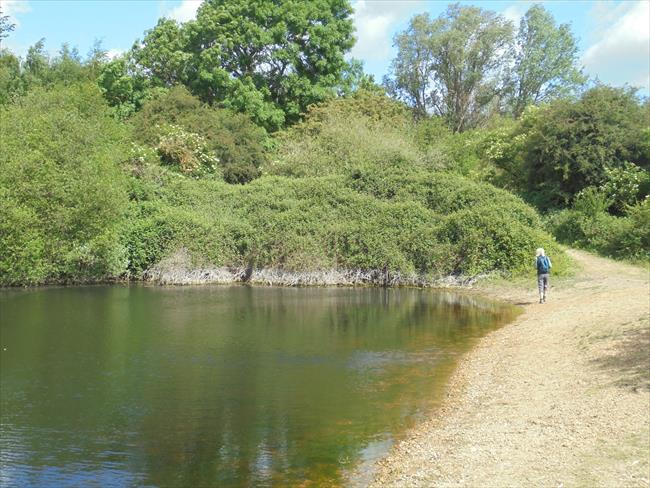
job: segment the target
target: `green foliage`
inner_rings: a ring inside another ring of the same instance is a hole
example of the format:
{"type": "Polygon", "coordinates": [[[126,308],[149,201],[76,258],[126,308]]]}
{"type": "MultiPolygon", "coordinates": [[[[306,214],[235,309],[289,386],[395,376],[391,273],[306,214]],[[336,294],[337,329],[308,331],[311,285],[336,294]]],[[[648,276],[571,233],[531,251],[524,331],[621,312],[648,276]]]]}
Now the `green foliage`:
{"type": "Polygon", "coordinates": [[[182,127],[173,125],[166,125],[161,128],[161,135],[156,148],[162,162],[167,165],[179,170],[185,174],[197,177],[216,173],[219,160],[207,146],[207,140],[203,137],[197,134],[185,131],[182,127]]]}
{"type": "Polygon", "coordinates": [[[440,236],[456,249],[456,267],[462,274],[473,275],[490,270],[503,269],[522,274],[530,270],[530,263],[534,248],[543,245],[550,255],[557,255],[562,264],[554,266],[554,271],[561,273],[565,271],[566,261],[558,247],[539,227],[532,227],[519,220],[511,218],[504,210],[508,205],[480,205],[464,209],[447,217],[440,231],[440,236]]]}
{"type": "Polygon", "coordinates": [[[0,52],[0,105],[4,105],[14,100],[23,90],[23,83],[21,79],[20,59],[5,49],[0,52]]]}
{"type": "Polygon", "coordinates": [[[15,24],[10,21],[10,17],[7,15],[2,15],[3,12],[0,6],[0,43],[4,38],[8,37],[9,33],[15,29],[15,24]]]}
{"type": "Polygon", "coordinates": [[[577,194],[572,207],[577,211],[589,217],[595,217],[600,214],[605,213],[610,206],[612,202],[603,192],[594,187],[587,187],[577,194]]]}
{"type": "Polygon", "coordinates": [[[524,170],[527,176],[527,192],[532,200],[542,209],[569,204],[580,190],[589,186],[597,186],[605,183],[607,169],[624,166],[626,160],[647,168],[649,162],[643,158],[639,146],[641,132],[647,125],[643,108],[638,102],[633,91],[606,87],[597,87],[586,92],[579,102],[559,101],[545,109],[532,120],[524,149],[524,170]]]}
{"type": "Polygon", "coordinates": [[[210,1],[203,2],[198,11],[196,20],[179,25],[174,20],[162,19],[154,29],[148,31],[142,42],[136,44],[131,54],[135,63],[149,74],[154,84],[168,87],[178,83],[184,84],[204,101],[250,115],[255,122],[269,130],[276,130],[288,123],[295,123],[308,106],[332,96],[347,66],[343,55],[353,45],[351,16],[352,10],[347,0],[284,0],[278,1],[240,0],[210,1]]]}
{"type": "MultiPolygon", "coordinates": [[[[294,271],[336,269],[412,274],[431,279],[451,274],[469,276],[493,272],[520,273],[529,268],[534,249],[542,245],[552,253],[559,273],[567,265],[551,237],[543,231],[538,215],[520,199],[490,185],[465,178],[484,179],[496,162],[524,152],[525,145],[508,147],[508,134],[516,130],[505,122],[473,132],[456,133],[448,128],[449,117],[423,118],[416,124],[408,107],[387,97],[351,63],[345,79],[341,81],[342,55],[350,41],[349,3],[341,0],[310,2],[287,0],[279,2],[206,2],[195,20],[182,25],[164,19],[128,57],[107,62],[99,47],[86,61],[66,46],[51,60],[40,43],[33,47],[24,62],[6,55],[0,59],[0,83],[7,87],[1,123],[0,224],[0,285],[98,281],[122,278],[139,279],[160,262],[182,254],[195,266],[276,267],[294,271]],[[242,110],[271,129],[294,120],[309,106],[304,121],[270,139],[242,110]],[[322,102],[337,89],[350,95],[322,102]],[[273,163],[266,156],[272,147],[275,152],[273,163]],[[491,166],[484,163],[483,153],[489,153],[491,166]],[[90,76],[96,83],[78,83],[90,76]]],[[[481,13],[458,8],[453,30],[481,13]]],[[[628,224],[629,247],[646,241],[636,225],[628,224]]],[[[648,213],[634,206],[625,222],[645,222],[648,213]]],[[[476,61],[478,44],[457,52],[469,63],[476,61]]],[[[445,33],[448,48],[460,46],[460,39],[445,33]]],[[[525,142],[537,126],[526,122],[525,142]]],[[[638,143],[634,154],[643,154],[643,145],[638,143]]],[[[471,95],[475,101],[485,86],[471,95]]]]}
{"type": "Polygon", "coordinates": [[[0,194],[3,210],[0,222],[0,283],[4,285],[107,279],[120,276],[126,269],[126,251],[118,241],[118,230],[127,202],[123,175],[118,167],[123,151],[124,131],[110,116],[98,90],[90,85],[75,85],[47,90],[38,88],[4,109],[0,121],[2,140],[0,147],[0,194]]]}
{"type": "Polygon", "coordinates": [[[312,107],[306,116],[305,121],[278,135],[276,139],[279,147],[276,160],[265,168],[269,174],[305,177],[335,174],[347,174],[358,169],[368,167],[393,167],[424,166],[433,168],[435,163],[428,153],[418,148],[412,123],[404,107],[382,95],[378,95],[368,92],[361,92],[354,97],[340,98],[318,106],[312,107]]]}
{"type": "MultiPolygon", "coordinates": [[[[290,270],[352,269],[386,270],[392,273],[416,273],[430,277],[454,274],[474,275],[492,271],[521,272],[528,267],[535,248],[541,245],[560,254],[552,239],[542,231],[537,214],[520,200],[489,185],[476,183],[456,175],[441,173],[430,174],[419,168],[371,168],[348,175],[296,178],[264,176],[244,186],[230,186],[214,180],[194,180],[151,167],[139,175],[132,193],[134,200],[128,233],[124,240],[129,243],[129,260],[133,276],[138,276],[156,262],[181,250],[187,251],[195,262],[219,266],[281,267],[290,270]]],[[[565,266],[559,256],[559,272],[565,266]]]]}
{"type": "Polygon", "coordinates": [[[32,89],[38,87],[51,87],[55,85],[69,85],[83,83],[95,82],[100,71],[107,59],[106,51],[102,50],[101,43],[96,42],[85,59],[79,54],[76,48],[71,48],[66,42],[62,45],[57,56],[51,57],[46,51],[44,38],[30,46],[24,60],[6,50],[0,50],[0,106],[12,102],[32,89]]]}
{"type": "Polygon", "coordinates": [[[628,216],[622,217],[613,216],[604,212],[588,214],[578,209],[567,209],[551,214],[547,219],[549,227],[561,242],[574,246],[597,252],[603,255],[621,259],[644,260],[650,259],[650,200],[646,199],[629,210],[628,216]]]}
{"type": "Polygon", "coordinates": [[[627,208],[634,205],[640,200],[650,194],[650,172],[642,169],[632,163],[626,162],[623,166],[612,168],[605,168],[604,182],[599,187],[600,191],[608,198],[611,203],[610,207],[616,212],[620,214],[625,213],[627,208]]]}
{"type": "Polygon", "coordinates": [[[648,106],[640,104],[632,90],[600,86],[587,91],[579,101],[559,100],[542,107],[529,106],[517,122],[505,122],[485,131],[479,152],[484,165],[493,169],[487,180],[518,193],[543,211],[570,205],[580,191],[591,186],[600,188],[612,201],[614,211],[622,212],[625,204],[631,204],[647,195],[647,169],[650,163],[644,140],[648,130],[648,106]]]}
{"type": "Polygon", "coordinates": [[[246,115],[234,113],[228,110],[210,107],[203,104],[183,87],[178,86],[162,93],[145,103],[140,112],[133,117],[132,121],[135,137],[142,143],[152,146],[159,146],[165,127],[171,124],[180,127],[184,131],[198,135],[205,140],[205,150],[211,153],[210,156],[219,160],[225,180],[230,183],[245,183],[259,176],[259,169],[267,160],[266,152],[267,136],[264,130],[254,125],[246,115]]]}
{"type": "Polygon", "coordinates": [[[103,65],[97,77],[97,82],[106,100],[115,110],[118,118],[124,119],[129,117],[142,107],[146,100],[151,96],[152,90],[150,84],[142,74],[133,71],[133,68],[125,57],[118,57],[103,65]]]}
{"type": "Polygon", "coordinates": [[[363,62],[353,57],[345,66],[341,73],[341,79],[336,89],[338,97],[349,97],[354,95],[361,91],[371,92],[380,95],[385,93],[385,89],[376,83],[373,75],[366,74],[363,69],[363,62]]]}
{"type": "Polygon", "coordinates": [[[391,65],[392,78],[386,80],[390,92],[413,107],[416,113],[422,117],[432,113],[443,117],[453,132],[463,131],[476,126],[481,122],[503,88],[504,77],[501,72],[507,67],[503,52],[510,47],[512,38],[512,26],[502,17],[493,12],[474,7],[464,7],[457,4],[449,6],[445,13],[433,20],[426,14],[417,15],[411,21],[408,29],[394,38],[399,53],[391,65]]]}
{"type": "Polygon", "coordinates": [[[511,109],[515,116],[519,117],[527,106],[549,101],[573,92],[586,81],[586,77],[582,74],[577,66],[578,60],[578,48],[577,41],[571,32],[568,24],[555,25],[553,17],[543,6],[536,4],[530,7],[520,22],[520,26],[516,37],[511,99],[510,101],[511,109]]]}

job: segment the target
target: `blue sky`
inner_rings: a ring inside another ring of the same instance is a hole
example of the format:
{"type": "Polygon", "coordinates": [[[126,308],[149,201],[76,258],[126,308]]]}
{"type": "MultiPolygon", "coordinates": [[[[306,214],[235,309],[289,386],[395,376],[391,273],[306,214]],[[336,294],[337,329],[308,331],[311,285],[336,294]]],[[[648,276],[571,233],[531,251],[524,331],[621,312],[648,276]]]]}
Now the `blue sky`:
{"type": "MultiPolygon", "coordinates": [[[[142,37],[144,31],[154,26],[159,17],[166,16],[185,22],[193,17],[200,0],[0,0],[4,14],[9,14],[17,28],[3,44],[14,52],[23,55],[29,46],[45,37],[48,51],[55,53],[64,41],[84,55],[98,38],[111,54],[117,54],[130,48],[135,39],[142,37]]],[[[475,0],[460,2],[467,5],[475,5],[498,12],[518,24],[518,20],[532,3],[542,3],[553,15],[558,23],[570,23],[574,33],[579,39],[581,62],[587,74],[609,84],[618,85],[629,84],[642,87],[646,95],[650,94],[650,0],[599,1],[595,0],[560,0],[536,2],[524,0],[475,0]]],[[[358,41],[351,54],[364,61],[367,72],[372,73],[380,82],[396,52],[391,45],[394,34],[405,29],[409,19],[415,14],[427,11],[435,17],[446,9],[448,1],[416,0],[353,0],[358,41]]]]}

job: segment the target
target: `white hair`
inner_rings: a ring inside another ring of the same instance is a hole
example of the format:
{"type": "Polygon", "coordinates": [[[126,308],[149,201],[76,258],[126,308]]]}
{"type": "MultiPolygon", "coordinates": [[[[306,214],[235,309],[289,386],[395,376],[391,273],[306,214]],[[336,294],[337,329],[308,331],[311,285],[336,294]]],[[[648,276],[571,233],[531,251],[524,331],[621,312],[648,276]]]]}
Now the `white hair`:
{"type": "Polygon", "coordinates": [[[537,248],[536,252],[536,256],[544,256],[545,254],[545,252],[543,248],[537,248]]]}

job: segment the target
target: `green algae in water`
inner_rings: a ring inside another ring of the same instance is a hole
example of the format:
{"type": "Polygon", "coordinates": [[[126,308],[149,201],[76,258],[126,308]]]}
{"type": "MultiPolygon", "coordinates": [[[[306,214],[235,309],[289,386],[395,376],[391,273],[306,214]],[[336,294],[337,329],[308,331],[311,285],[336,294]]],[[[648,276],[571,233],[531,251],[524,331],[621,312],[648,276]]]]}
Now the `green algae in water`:
{"type": "Polygon", "coordinates": [[[383,454],[391,439],[441,400],[444,386],[458,358],[477,338],[515,317],[515,309],[497,303],[455,293],[407,289],[314,289],[227,287],[158,288],[135,286],[131,287],[91,287],[0,291],[2,303],[0,337],[0,485],[64,486],[98,485],[207,486],[336,485],[344,483],[349,471],[361,461],[383,454]]]}

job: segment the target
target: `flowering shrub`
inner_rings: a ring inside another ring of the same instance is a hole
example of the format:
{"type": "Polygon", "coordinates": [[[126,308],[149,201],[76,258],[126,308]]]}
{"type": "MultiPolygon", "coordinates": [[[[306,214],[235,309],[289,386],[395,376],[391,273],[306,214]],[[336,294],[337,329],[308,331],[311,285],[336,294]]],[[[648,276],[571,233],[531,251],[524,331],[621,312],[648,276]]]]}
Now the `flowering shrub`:
{"type": "Polygon", "coordinates": [[[209,173],[213,174],[218,172],[218,168],[219,160],[213,152],[208,147],[208,142],[203,136],[187,131],[181,127],[176,125],[169,125],[161,128],[161,134],[156,149],[163,163],[178,169],[183,173],[187,175],[198,177],[209,173]]]}
{"type": "Polygon", "coordinates": [[[159,159],[157,151],[147,146],[140,145],[132,142],[128,153],[126,163],[132,175],[138,177],[142,175],[147,164],[157,164],[159,159]]]}
{"type": "Polygon", "coordinates": [[[619,212],[624,212],[627,206],[634,204],[645,195],[640,195],[642,189],[647,183],[650,177],[647,171],[632,163],[627,162],[621,167],[605,168],[605,181],[599,188],[607,198],[611,201],[613,209],[619,212]]]}

